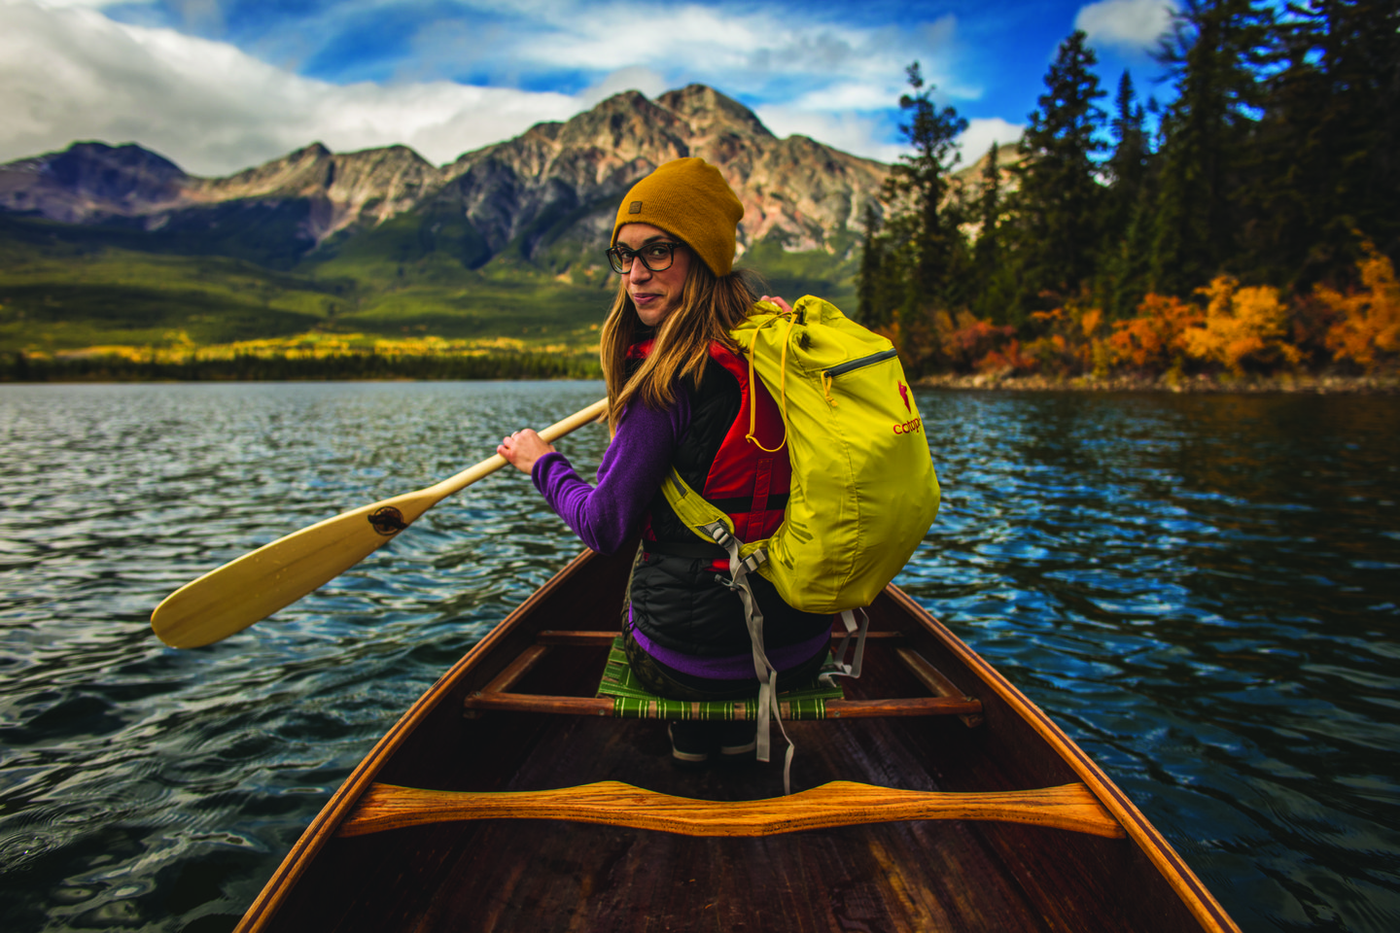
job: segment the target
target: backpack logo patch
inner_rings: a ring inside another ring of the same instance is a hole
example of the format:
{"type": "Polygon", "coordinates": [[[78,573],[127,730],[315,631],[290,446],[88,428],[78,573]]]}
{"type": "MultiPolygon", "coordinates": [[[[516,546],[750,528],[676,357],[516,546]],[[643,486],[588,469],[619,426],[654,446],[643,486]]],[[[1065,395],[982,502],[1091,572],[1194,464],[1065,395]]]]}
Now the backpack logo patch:
{"type": "Polygon", "coordinates": [[[912,409],[909,396],[909,388],[901,381],[897,381],[898,389],[906,407],[906,409],[912,413],[912,409]]]}

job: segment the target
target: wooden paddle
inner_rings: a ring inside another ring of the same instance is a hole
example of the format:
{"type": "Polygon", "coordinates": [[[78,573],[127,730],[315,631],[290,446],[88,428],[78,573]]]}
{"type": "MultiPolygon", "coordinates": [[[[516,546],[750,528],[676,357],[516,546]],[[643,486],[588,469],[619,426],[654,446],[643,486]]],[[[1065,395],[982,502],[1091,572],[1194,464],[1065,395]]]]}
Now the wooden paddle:
{"type": "MultiPolygon", "coordinates": [[[[219,641],[248,627],[321,586],[354,565],[395,536],[443,498],[462,489],[507,465],[505,458],[496,455],[428,488],[390,498],[337,515],[266,545],[204,575],[175,591],[158,605],[151,616],[152,629],[165,644],[178,648],[198,647],[219,641]]],[[[539,432],[544,441],[551,442],[605,415],[607,400],[601,400],[539,432]]]]}
{"type": "Polygon", "coordinates": [[[661,831],[694,836],[756,836],[898,820],[999,820],[1081,832],[1111,838],[1124,838],[1125,831],[1083,783],[1028,790],[992,792],[938,792],[903,790],[838,780],[790,796],[760,800],[717,802],[670,796],[615,781],[552,790],[517,792],[450,792],[373,783],[338,829],[339,836],[352,836],[435,822],[484,819],[554,819],[661,831]]]}

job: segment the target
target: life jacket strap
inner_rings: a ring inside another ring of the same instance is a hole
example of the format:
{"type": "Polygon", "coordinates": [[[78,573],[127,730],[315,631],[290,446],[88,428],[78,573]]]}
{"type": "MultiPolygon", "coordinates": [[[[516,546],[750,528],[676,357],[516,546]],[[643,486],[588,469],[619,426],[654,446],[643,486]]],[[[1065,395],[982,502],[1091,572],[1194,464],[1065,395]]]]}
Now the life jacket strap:
{"type": "Polygon", "coordinates": [[[671,557],[714,560],[727,558],[727,553],[719,546],[697,540],[682,542],[669,541],[659,542],[643,540],[641,547],[647,553],[671,557]]]}

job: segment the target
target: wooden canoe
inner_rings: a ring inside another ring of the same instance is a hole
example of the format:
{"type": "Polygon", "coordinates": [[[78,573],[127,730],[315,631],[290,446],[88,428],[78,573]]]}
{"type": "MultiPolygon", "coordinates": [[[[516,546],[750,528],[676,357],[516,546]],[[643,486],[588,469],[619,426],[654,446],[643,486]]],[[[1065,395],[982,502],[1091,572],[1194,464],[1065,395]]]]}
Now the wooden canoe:
{"type": "Polygon", "coordinates": [[[1009,682],[900,590],[890,586],[873,605],[863,676],[819,720],[786,724],[797,746],[791,798],[781,796],[781,763],[720,766],[697,772],[672,767],[664,721],[612,718],[611,702],[594,696],[620,612],[630,560],[584,553],[537,591],[427,691],[368,754],[305,831],[241,921],[239,931],[632,930],[1161,931],[1239,929],[1175,851],[1093,761],[1009,682]]]}

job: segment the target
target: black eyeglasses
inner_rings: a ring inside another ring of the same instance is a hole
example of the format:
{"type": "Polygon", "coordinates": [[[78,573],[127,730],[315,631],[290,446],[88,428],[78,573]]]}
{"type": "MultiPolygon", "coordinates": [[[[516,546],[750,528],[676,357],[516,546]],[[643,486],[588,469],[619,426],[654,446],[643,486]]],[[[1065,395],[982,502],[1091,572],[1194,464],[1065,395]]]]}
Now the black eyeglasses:
{"type": "Polygon", "coordinates": [[[615,273],[626,274],[631,270],[634,258],[638,258],[647,270],[654,273],[664,271],[672,266],[675,248],[685,246],[679,242],[658,241],[644,245],[641,249],[636,251],[624,246],[613,247],[606,251],[610,265],[615,273]]]}

